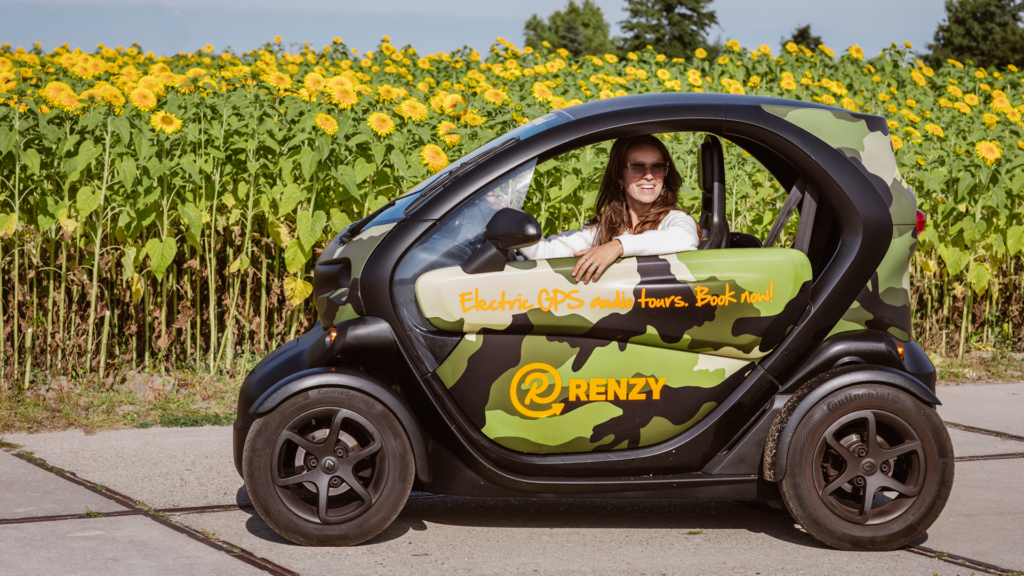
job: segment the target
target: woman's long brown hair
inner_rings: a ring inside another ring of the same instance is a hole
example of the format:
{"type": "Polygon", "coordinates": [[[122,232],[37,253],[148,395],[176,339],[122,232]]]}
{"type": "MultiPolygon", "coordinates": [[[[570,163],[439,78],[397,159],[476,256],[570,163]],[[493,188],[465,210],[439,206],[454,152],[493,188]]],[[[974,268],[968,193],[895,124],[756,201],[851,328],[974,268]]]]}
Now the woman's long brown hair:
{"type": "Polygon", "coordinates": [[[587,224],[597,227],[593,246],[600,246],[627,232],[635,234],[657,229],[664,217],[672,210],[677,210],[678,194],[682,179],[665,145],[657,138],[651,135],[643,135],[619,139],[614,142],[606,169],[600,187],[596,204],[595,215],[587,224]],[[626,168],[626,159],[629,149],[639,145],[651,146],[659,150],[663,160],[668,163],[668,169],[663,182],[663,190],[652,206],[650,211],[639,221],[635,229],[631,229],[631,221],[624,186],[619,183],[626,168]]]}

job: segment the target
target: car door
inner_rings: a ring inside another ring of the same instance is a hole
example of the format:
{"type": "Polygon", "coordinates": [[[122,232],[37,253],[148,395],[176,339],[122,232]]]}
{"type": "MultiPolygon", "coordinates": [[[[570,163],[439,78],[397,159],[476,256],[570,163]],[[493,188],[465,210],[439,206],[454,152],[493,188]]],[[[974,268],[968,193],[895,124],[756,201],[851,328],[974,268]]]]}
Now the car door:
{"type": "Polygon", "coordinates": [[[575,453],[643,447],[661,442],[683,433],[718,407],[761,358],[777,346],[806,309],[812,270],[804,253],[787,248],[710,250],[620,259],[598,281],[585,285],[571,277],[576,258],[508,263],[499,273],[467,274],[458,266],[440,268],[421,275],[415,283],[416,302],[425,320],[438,329],[463,334],[459,342],[435,372],[461,409],[484,436],[513,451],[535,454],[575,453]]]}

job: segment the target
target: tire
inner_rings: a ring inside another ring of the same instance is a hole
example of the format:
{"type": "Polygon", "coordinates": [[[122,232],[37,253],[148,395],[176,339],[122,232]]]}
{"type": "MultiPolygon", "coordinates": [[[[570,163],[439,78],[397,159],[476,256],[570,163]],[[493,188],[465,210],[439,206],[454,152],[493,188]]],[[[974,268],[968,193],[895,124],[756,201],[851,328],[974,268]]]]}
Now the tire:
{"type": "Polygon", "coordinates": [[[331,388],[304,392],[285,401],[271,413],[256,421],[249,432],[243,455],[243,467],[245,484],[253,504],[260,516],[274,531],[294,543],[310,546],[342,546],[359,544],[379,534],[395,519],[405,505],[413,484],[415,468],[411,447],[403,428],[389,409],[369,396],[352,390],[331,388]]]}
{"type": "Polygon", "coordinates": [[[879,551],[896,549],[911,543],[927,530],[943,510],[952,489],[954,472],[954,454],[948,432],[935,410],[903,391],[879,384],[863,384],[842,389],[827,396],[816,404],[797,426],[788,453],[786,474],[780,484],[782,496],[792,516],[809,533],[822,542],[837,549],[879,551]],[[865,514],[866,492],[873,495],[865,514]]]}

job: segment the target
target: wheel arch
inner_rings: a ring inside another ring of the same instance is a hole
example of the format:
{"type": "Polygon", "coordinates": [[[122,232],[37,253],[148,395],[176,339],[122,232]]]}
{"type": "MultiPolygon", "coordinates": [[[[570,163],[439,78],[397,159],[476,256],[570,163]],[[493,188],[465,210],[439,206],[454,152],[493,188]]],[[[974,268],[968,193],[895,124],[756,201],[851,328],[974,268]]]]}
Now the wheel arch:
{"type": "Polygon", "coordinates": [[[250,414],[256,419],[268,414],[286,400],[298,394],[319,389],[348,389],[367,394],[387,407],[398,420],[409,439],[413,452],[417,478],[426,484],[432,480],[432,476],[429,465],[429,456],[427,439],[418,421],[405,400],[390,389],[387,385],[368,375],[345,367],[322,367],[301,371],[281,381],[264,393],[251,407],[250,414]]]}
{"type": "Polygon", "coordinates": [[[785,475],[789,447],[799,423],[818,402],[835,391],[859,384],[879,384],[892,387],[908,393],[929,406],[934,406],[942,404],[934,393],[918,379],[904,372],[887,367],[874,365],[847,365],[829,371],[807,382],[793,394],[776,417],[768,434],[763,457],[763,469],[765,480],[780,482],[785,475]]]}

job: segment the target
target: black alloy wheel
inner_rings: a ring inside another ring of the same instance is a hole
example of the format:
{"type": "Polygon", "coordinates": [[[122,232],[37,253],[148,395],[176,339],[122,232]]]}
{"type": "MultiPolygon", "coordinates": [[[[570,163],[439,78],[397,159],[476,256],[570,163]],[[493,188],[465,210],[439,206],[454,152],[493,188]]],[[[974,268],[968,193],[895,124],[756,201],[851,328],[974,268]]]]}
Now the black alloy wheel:
{"type": "Polygon", "coordinates": [[[351,520],[366,512],[380,496],[387,479],[388,471],[386,455],[380,453],[382,441],[378,432],[366,419],[345,408],[326,407],[312,410],[293,419],[278,436],[273,455],[274,469],[274,481],[279,497],[292,512],[308,521],[326,524],[336,524],[351,520]]]}
{"type": "Polygon", "coordinates": [[[254,505],[260,515],[275,531],[294,542],[307,545],[351,545],[370,539],[389,525],[404,505],[412,486],[414,467],[410,445],[400,424],[387,408],[368,396],[351,390],[333,389],[328,395],[316,390],[293,397],[254,424],[248,436],[243,459],[246,485],[254,505]]]}
{"type": "Polygon", "coordinates": [[[890,413],[876,410],[861,410],[845,416],[834,423],[819,440],[815,452],[814,460],[819,463],[821,474],[815,476],[815,486],[823,503],[840,518],[857,524],[876,525],[893,520],[908,510],[918,498],[927,468],[923,447],[914,430],[904,421],[890,413]]]}
{"type": "Polygon", "coordinates": [[[842,389],[825,397],[812,408],[798,425],[788,452],[786,473],[780,484],[783,499],[794,518],[814,537],[828,545],[845,550],[891,550],[911,543],[928,529],[942,511],[952,489],[954,467],[952,446],[946,428],[934,409],[901,390],[878,384],[863,384],[842,389]]]}

